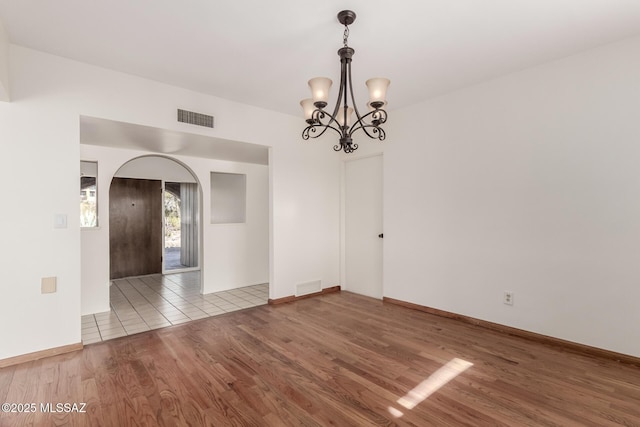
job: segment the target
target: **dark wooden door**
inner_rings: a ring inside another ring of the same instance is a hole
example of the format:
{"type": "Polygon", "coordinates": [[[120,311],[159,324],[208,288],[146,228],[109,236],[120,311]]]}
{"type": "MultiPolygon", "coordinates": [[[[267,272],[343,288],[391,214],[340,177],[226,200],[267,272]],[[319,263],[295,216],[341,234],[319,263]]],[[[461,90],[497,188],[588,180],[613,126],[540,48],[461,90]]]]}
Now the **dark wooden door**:
{"type": "Polygon", "coordinates": [[[161,181],[123,178],[113,178],[109,192],[110,260],[110,279],[158,273],[162,273],[162,204],[161,181]]]}

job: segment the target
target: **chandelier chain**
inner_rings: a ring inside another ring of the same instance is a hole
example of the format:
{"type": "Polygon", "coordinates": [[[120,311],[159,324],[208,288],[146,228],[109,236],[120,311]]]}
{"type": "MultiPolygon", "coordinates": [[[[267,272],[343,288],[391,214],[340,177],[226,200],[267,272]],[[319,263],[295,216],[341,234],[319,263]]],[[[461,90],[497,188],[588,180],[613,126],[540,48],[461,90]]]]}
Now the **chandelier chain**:
{"type": "Polygon", "coordinates": [[[348,47],[348,43],[347,45],[349,33],[349,29],[347,25],[345,25],[345,28],[343,36],[343,43],[345,48],[348,47]]]}

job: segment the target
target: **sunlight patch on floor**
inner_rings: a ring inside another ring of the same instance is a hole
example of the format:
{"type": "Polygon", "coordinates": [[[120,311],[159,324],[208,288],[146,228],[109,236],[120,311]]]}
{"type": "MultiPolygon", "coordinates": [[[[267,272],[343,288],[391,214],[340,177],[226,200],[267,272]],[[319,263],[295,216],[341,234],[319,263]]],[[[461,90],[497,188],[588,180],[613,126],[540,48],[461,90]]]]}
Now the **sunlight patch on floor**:
{"type": "MultiPolygon", "coordinates": [[[[398,399],[397,403],[407,409],[412,409],[457,376],[465,371],[473,365],[473,363],[457,358],[454,358],[438,370],[407,393],[405,396],[398,399]]],[[[388,410],[390,414],[396,418],[400,418],[404,415],[401,411],[393,407],[389,407],[388,410]]]]}

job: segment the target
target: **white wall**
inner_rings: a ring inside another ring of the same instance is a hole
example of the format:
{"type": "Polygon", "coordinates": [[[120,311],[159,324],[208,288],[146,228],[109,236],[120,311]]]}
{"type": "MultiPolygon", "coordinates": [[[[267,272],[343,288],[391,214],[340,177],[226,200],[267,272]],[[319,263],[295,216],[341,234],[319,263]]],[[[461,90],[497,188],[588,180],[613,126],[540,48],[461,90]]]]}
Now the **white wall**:
{"type": "Polygon", "coordinates": [[[640,38],[633,38],[469,88],[390,114],[384,162],[385,226],[384,292],[386,296],[622,353],[640,356],[640,145],[640,38]],[[507,307],[502,300],[505,289],[515,292],[515,304],[507,307]]]}
{"type": "Polygon", "coordinates": [[[1,19],[0,22],[0,101],[10,101],[9,82],[9,38],[1,19]]]}
{"type": "MultiPolygon", "coordinates": [[[[270,283],[287,285],[274,290],[270,285],[270,298],[278,298],[295,294],[295,284],[320,280],[323,288],[339,285],[339,218],[340,158],[331,148],[335,142],[330,139],[303,142],[301,147],[291,151],[279,150],[274,146],[270,151],[270,189],[272,196],[271,204],[272,214],[271,258],[273,265],[270,283]]],[[[300,137],[300,127],[296,119],[296,139],[300,137]]]]}
{"type": "Polygon", "coordinates": [[[4,232],[4,241],[12,243],[1,248],[3,279],[0,283],[0,322],[7,326],[0,351],[0,359],[49,348],[80,342],[81,278],[79,213],[78,205],[80,148],[79,119],[83,115],[270,146],[270,187],[272,192],[270,298],[294,295],[296,283],[319,278],[328,287],[339,283],[339,159],[326,143],[301,142],[300,133],[304,125],[302,119],[240,104],[11,45],[10,60],[12,103],[0,103],[0,180],[16,183],[15,176],[20,176],[19,185],[7,185],[2,196],[11,201],[12,209],[0,209],[0,224],[12,224],[4,232]],[[177,107],[210,112],[216,116],[216,130],[200,129],[176,121],[175,112],[177,107]],[[40,295],[40,279],[47,276],[58,276],[58,293],[40,295]],[[69,227],[63,230],[53,228],[53,216],[57,213],[67,214],[69,227]],[[36,195],[24,189],[39,189],[36,195]]]}

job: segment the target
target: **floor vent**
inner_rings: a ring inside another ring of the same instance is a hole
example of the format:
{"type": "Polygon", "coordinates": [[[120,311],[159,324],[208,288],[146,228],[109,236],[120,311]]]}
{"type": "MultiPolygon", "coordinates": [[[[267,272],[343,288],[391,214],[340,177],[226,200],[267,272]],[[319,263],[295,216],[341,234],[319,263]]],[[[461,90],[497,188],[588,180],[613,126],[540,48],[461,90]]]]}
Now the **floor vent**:
{"type": "Polygon", "coordinates": [[[178,109],[177,114],[178,121],[190,124],[212,128],[214,128],[214,117],[209,115],[178,109]]]}
{"type": "Polygon", "coordinates": [[[317,281],[312,281],[304,283],[296,284],[296,292],[295,296],[301,296],[310,294],[322,291],[321,280],[315,280],[317,281]]]}

